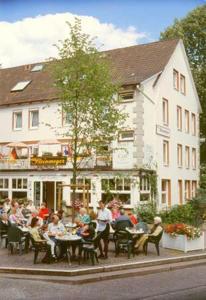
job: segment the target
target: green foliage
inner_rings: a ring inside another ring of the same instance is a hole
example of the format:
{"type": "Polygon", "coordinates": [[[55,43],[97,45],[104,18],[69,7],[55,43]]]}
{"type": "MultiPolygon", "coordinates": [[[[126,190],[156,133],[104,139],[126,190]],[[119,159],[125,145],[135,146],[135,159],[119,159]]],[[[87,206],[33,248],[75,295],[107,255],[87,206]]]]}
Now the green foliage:
{"type": "Polygon", "coordinates": [[[152,202],[148,202],[147,204],[142,204],[137,207],[134,209],[134,213],[137,214],[139,220],[140,219],[142,219],[140,220],[149,224],[152,224],[155,216],[157,215],[156,205],[152,202]]]}
{"type": "MultiPolygon", "coordinates": [[[[160,34],[160,39],[179,38],[183,40],[184,44],[189,60],[195,82],[198,93],[203,111],[203,113],[200,117],[200,131],[202,137],[206,137],[206,80],[206,67],[205,69],[206,61],[206,5],[204,4],[191,11],[185,18],[179,20],[175,18],[173,25],[169,26],[165,31],[160,34]]],[[[206,153],[204,153],[205,157],[202,156],[201,159],[206,159],[206,153]]]]}
{"type": "Polygon", "coordinates": [[[202,164],[200,170],[200,188],[205,190],[206,192],[206,164],[202,164]]]}
{"type": "Polygon", "coordinates": [[[198,207],[194,204],[196,203],[191,201],[183,205],[181,205],[173,206],[171,209],[163,211],[160,213],[162,220],[163,223],[168,224],[183,223],[191,225],[198,226],[201,224],[201,219],[199,213],[198,207]]]}

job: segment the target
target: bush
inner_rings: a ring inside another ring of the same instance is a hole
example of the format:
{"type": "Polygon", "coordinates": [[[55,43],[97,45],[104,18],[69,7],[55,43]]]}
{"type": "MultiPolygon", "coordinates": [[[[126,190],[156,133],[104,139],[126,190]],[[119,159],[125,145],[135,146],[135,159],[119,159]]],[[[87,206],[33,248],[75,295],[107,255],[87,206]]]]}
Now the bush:
{"type": "Polygon", "coordinates": [[[202,217],[201,219],[200,213],[198,207],[195,202],[191,201],[183,205],[177,205],[172,207],[171,209],[163,211],[160,213],[162,220],[163,223],[168,224],[183,223],[195,226],[199,226],[202,222],[202,217]]]}
{"type": "Polygon", "coordinates": [[[134,209],[134,213],[137,214],[138,219],[140,219],[142,221],[150,224],[153,223],[154,218],[157,214],[156,205],[152,202],[150,202],[146,204],[142,204],[138,206],[138,207],[134,209]]]}

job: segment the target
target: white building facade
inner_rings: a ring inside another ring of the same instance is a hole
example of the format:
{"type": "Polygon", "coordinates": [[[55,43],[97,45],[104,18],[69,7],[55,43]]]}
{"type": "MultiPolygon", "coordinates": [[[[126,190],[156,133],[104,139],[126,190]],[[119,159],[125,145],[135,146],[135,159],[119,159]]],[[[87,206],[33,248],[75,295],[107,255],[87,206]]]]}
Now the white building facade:
{"type": "MultiPolygon", "coordinates": [[[[123,100],[120,106],[128,115],[124,125],[124,131],[120,128],[118,141],[113,141],[112,146],[114,150],[110,161],[105,161],[103,157],[92,157],[80,172],[78,183],[89,184],[89,192],[90,206],[96,209],[98,200],[116,197],[123,201],[125,208],[131,208],[151,200],[152,178],[157,178],[157,191],[154,199],[160,209],[183,203],[194,196],[198,187],[199,175],[199,116],[201,109],[182,41],[156,42],[155,43],[108,51],[121,61],[123,57],[130,57],[141,60],[141,68],[130,61],[125,60],[125,70],[132,65],[132,74],[129,70],[121,92],[123,100]]],[[[58,97],[52,96],[52,90],[47,98],[47,88],[41,95],[38,86],[42,85],[44,73],[44,69],[33,71],[31,65],[0,70],[0,198],[30,198],[37,205],[46,200],[50,208],[58,209],[58,184],[71,184],[72,172],[69,151],[69,141],[63,134],[68,131],[69,126],[63,117],[59,104],[58,97]],[[45,156],[46,152],[52,154],[53,162],[44,164],[35,163],[35,159],[40,161],[45,156]],[[8,147],[10,142],[23,142],[28,148],[8,147]],[[13,86],[20,82],[28,83],[23,89],[12,91],[13,86]],[[64,164],[54,163],[64,156],[64,164]]],[[[70,186],[65,186],[60,199],[66,206],[71,206],[71,193],[70,186]]],[[[82,200],[83,190],[78,189],[78,198],[82,200]]],[[[120,64],[117,60],[117,71],[120,64]]]]}

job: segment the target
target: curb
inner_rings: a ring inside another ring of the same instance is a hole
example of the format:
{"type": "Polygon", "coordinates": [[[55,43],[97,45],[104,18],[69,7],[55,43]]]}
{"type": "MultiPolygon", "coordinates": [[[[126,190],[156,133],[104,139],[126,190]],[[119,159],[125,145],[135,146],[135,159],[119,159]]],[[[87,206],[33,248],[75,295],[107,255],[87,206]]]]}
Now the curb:
{"type": "Polygon", "coordinates": [[[5,267],[0,267],[0,274],[14,274],[46,276],[50,276],[61,277],[61,276],[68,277],[73,277],[93,275],[97,276],[99,274],[105,274],[111,272],[125,271],[129,270],[130,272],[135,269],[136,270],[144,269],[149,267],[154,268],[159,266],[163,267],[168,268],[168,264],[171,267],[176,264],[192,262],[196,265],[199,264],[203,264],[202,260],[206,260],[206,253],[204,254],[195,254],[187,256],[181,256],[173,258],[164,258],[156,260],[150,260],[143,262],[134,262],[122,263],[115,265],[101,266],[97,266],[88,268],[80,269],[65,270],[57,269],[47,269],[27,268],[5,267]]]}

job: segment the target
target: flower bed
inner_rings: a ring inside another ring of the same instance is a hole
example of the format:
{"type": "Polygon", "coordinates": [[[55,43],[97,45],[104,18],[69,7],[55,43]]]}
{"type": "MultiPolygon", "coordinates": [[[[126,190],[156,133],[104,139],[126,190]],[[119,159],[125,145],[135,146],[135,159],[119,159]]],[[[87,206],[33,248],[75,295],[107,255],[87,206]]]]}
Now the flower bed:
{"type": "Polygon", "coordinates": [[[200,229],[195,227],[184,224],[170,224],[166,226],[165,225],[164,232],[162,242],[162,247],[167,248],[184,251],[185,252],[195,250],[204,250],[204,233],[202,233],[200,229]]]}

